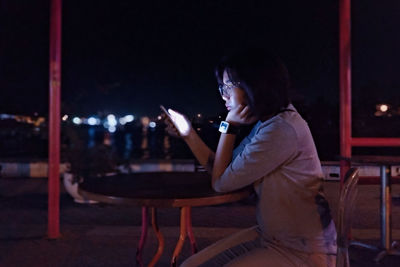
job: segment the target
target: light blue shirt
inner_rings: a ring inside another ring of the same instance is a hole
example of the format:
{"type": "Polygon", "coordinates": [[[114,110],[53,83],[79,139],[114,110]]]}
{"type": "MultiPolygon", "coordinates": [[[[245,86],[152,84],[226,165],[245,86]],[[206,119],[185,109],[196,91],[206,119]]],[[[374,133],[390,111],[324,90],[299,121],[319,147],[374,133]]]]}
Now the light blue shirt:
{"type": "Polygon", "coordinates": [[[221,192],[232,191],[253,184],[258,197],[257,212],[257,221],[261,231],[262,238],[284,246],[311,253],[336,253],[336,232],[334,224],[330,216],[330,210],[322,192],[322,169],[311,133],[307,124],[293,106],[289,104],[288,109],[294,110],[283,112],[263,122],[259,122],[255,125],[250,133],[233,152],[233,159],[218,181],[214,185],[215,190],[221,192]]]}

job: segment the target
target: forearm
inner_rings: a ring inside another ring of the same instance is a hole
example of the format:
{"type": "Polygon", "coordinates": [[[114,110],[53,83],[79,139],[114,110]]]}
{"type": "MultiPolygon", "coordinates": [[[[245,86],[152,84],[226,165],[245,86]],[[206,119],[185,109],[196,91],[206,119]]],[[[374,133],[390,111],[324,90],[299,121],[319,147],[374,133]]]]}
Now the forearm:
{"type": "Polygon", "coordinates": [[[214,162],[215,154],[203,141],[200,137],[195,131],[196,130],[191,129],[189,135],[183,138],[200,164],[210,173],[212,173],[213,164],[214,162]]]}
{"type": "Polygon", "coordinates": [[[213,167],[212,172],[212,182],[213,188],[215,183],[221,176],[230,163],[232,159],[232,155],[236,137],[236,135],[232,134],[221,134],[216,153],[215,154],[215,158],[213,167]]]}

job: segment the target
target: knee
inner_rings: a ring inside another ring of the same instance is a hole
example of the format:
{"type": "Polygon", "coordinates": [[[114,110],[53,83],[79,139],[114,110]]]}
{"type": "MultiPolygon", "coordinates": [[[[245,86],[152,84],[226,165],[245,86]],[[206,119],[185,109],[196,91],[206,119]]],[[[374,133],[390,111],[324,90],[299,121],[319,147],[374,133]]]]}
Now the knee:
{"type": "Polygon", "coordinates": [[[186,259],[180,266],[181,267],[192,267],[199,266],[199,264],[196,264],[196,261],[195,256],[197,255],[192,255],[192,256],[186,259]]]}

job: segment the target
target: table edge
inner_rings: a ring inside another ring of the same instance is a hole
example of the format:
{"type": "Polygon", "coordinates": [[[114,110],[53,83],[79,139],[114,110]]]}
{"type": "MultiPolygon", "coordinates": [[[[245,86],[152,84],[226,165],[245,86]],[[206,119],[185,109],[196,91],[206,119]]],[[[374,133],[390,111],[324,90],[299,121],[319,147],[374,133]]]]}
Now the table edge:
{"type": "Polygon", "coordinates": [[[84,198],[89,200],[93,200],[104,203],[120,205],[144,206],[151,207],[182,207],[189,206],[193,207],[198,206],[209,206],[222,204],[227,203],[235,202],[243,199],[249,196],[254,192],[252,188],[244,188],[240,190],[225,193],[221,193],[221,195],[203,197],[185,198],[177,198],[173,199],[157,198],[152,199],[144,198],[130,198],[110,196],[106,195],[98,194],[92,192],[86,191],[78,187],[78,191],[80,195],[84,198]]]}

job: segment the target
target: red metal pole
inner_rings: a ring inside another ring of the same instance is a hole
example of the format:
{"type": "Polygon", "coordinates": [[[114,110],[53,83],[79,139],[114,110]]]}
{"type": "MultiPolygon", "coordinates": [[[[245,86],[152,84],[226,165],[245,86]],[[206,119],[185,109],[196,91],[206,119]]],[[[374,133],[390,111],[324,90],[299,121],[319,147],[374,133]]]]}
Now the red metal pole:
{"type": "Polygon", "coordinates": [[[362,138],[358,137],[356,138],[352,137],[351,142],[352,146],[356,146],[375,147],[396,147],[400,146],[400,138],[362,138]]]}
{"type": "MultiPolygon", "coordinates": [[[[339,20],[340,26],[339,52],[340,98],[340,152],[342,157],[347,158],[351,158],[351,135],[352,137],[351,128],[351,0],[340,0],[339,9],[340,16],[339,20]]],[[[344,175],[350,166],[348,162],[342,160],[340,164],[341,168],[341,184],[343,183],[344,175]]]]}
{"type": "Polygon", "coordinates": [[[59,170],[60,158],[60,112],[61,68],[61,24],[62,0],[51,0],[50,29],[50,46],[49,87],[49,136],[48,175],[48,238],[53,239],[60,237],[59,224],[59,206],[60,184],[59,170]]]}

